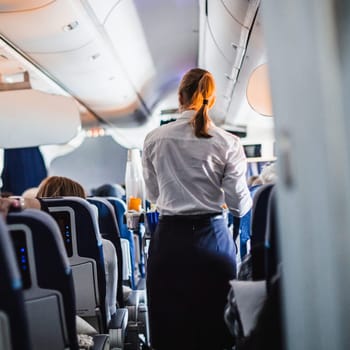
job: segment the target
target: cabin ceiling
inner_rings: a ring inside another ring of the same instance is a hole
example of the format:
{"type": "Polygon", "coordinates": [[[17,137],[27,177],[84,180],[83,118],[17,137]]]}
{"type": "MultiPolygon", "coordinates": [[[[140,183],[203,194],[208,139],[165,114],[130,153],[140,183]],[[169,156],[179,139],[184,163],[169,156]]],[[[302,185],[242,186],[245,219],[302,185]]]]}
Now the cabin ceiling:
{"type": "MultiPolygon", "coordinates": [[[[10,77],[27,70],[31,73],[31,87],[51,93],[71,95],[77,100],[81,111],[83,127],[87,127],[102,123],[118,127],[133,127],[144,124],[151,116],[158,103],[175,91],[181,77],[186,70],[197,65],[213,72],[217,82],[217,106],[214,113],[220,123],[235,124],[233,105],[239,109],[233,99],[237,95],[242,100],[242,95],[235,92],[237,82],[243,85],[254,67],[263,60],[264,53],[258,52],[261,48],[261,38],[256,36],[252,42],[257,49],[248,48],[260,1],[256,0],[146,0],[0,0],[0,34],[4,41],[0,46],[0,74],[10,77]],[[248,68],[244,69],[247,48],[251,53],[248,68]]],[[[167,108],[177,108],[175,104],[167,108]]]]}

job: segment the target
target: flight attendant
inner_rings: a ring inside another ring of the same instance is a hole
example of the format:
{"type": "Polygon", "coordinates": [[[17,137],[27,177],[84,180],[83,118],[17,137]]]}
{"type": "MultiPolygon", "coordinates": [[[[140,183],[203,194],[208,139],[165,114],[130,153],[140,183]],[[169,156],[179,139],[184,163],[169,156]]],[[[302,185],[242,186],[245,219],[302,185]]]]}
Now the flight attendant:
{"type": "Polygon", "coordinates": [[[187,72],[182,79],[178,90],[179,104],[181,115],[175,122],[159,127],[147,135],[143,151],[143,168],[148,200],[156,204],[160,215],[159,224],[151,240],[147,270],[147,287],[152,347],[157,350],[217,350],[225,349],[232,345],[232,341],[224,323],[224,309],[229,289],[229,280],[236,277],[236,251],[222,208],[225,203],[234,216],[240,217],[247,213],[251,206],[251,199],[246,181],[246,158],[239,139],[213,124],[208,114],[215,102],[215,82],[212,74],[205,70],[196,68],[187,72]]]}

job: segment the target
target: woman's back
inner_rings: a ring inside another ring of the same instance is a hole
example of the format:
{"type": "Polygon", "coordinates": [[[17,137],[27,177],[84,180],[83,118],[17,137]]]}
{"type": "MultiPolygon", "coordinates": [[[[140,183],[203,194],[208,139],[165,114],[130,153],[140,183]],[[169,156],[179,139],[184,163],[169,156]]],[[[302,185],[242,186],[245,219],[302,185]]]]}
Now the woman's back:
{"type": "MultiPolygon", "coordinates": [[[[245,172],[245,157],[241,146],[237,138],[212,124],[209,129],[212,138],[199,138],[195,136],[190,121],[196,111],[185,111],[178,120],[154,130],[146,139],[144,149],[144,169],[150,169],[150,175],[145,177],[147,182],[154,180],[152,169],[157,175],[158,196],[157,201],[158,208],[162,215],[181,214],[196,214],[221,212],[223,203],[227,202],[236,210],[238,206],[238,199],[248,197],[246,186],[240,182],[245,178],[236,176],[245,172]],[[229,195],[228,201],[222,189],[229,195]]],[[[248,200],[243,206],[243,212],[249,205],[248,200]]]]}

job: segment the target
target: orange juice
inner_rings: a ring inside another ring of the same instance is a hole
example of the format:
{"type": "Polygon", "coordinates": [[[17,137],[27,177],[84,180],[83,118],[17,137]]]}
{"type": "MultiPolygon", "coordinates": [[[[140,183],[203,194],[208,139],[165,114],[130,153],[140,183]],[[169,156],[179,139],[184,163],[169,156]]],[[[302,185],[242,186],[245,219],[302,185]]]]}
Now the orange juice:
{"type": "Polygon", "coordinates": [[[140,211],[141,209],[141,198],[131,196],[129,199],[128,206],[128,210],[133,210],[140,211]]]}

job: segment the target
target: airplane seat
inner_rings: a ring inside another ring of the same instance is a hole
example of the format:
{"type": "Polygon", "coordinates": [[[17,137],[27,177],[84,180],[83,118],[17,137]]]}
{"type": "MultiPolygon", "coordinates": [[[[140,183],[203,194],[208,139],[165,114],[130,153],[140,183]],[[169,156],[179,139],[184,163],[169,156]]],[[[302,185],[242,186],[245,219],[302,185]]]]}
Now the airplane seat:
{"type": "Polygon", "coordinates": [[[33,343],[33,349],[63,349],[68,347],[72,349],[78,349],[75,319],[75,309],[74,290],[72,274],[59,231],[53,219],[45,213],[29,209],[19,213],[9,213],[7,221],[11,239],[15,248],[18,264],[21,272],[24,290],[25,308],[28,314],[30,335],[33,343]]]}
{"type": "Polygon", "coordinates": [[[265,279],[265,240],[267,221],[268,205],[271,191],[275,184],[265,184],[260,187],[256,192],[253,199],[253,205],[251,215],[251,251],[252,273],[252,280],[260,280],[265,279]]]}
{"type": "Polygon", "coordinates": [[[124,272],[124,264],[122,246],[118,225],[115,217],[114,210],[112,206],[105,198],[99,197],[87,197],[88,202],[96,206],[98,210],[98,219],[99,229],[102,237],[111,241],[115,247],[117,256],[118,264],[118,284],[117,299],[119,307],[123,307],[124,305],[123,290],[122,286],[124,278],[123,272],[124,272]],[[123,278],[120,278],[121,275],[123,278]]]}
{"type": "MultiPolygon", "coordinates": [[[[128,310],[129,319],[128,328],[129,333],[133,331],[136,333],[139,331],[143,334],[146,342],[148,341],[148,325],[147,306],[145,302],[145,290],[132,290],[130,291],[126,291],[124,299],[125,306],[128,310]]],[[[107,239],[110,237],[119,237],[119,231],[114,210],[112,205],[106,198],[96,197],[92,197],[87,200],[98,207],[99,215],[99,225],[102,236],[107,239]],[[101,232],[109,232],[108,234],[104,234],[101,232]]],[[[129,272],[126,277],[130,277],[129,272]]],[[[130,259],[129,254],[128,257],[130,259]]]]}
{"type": "Polygon", "coordinates": [[[126,309],[118,308],[108,321],[108,311],[106,297],[106,281],[101,238],[96,217],[92,206],[87,200],[77,197],[63,197],[59,198],[42,198],[43,207],[55,219],[59,226],[68,257],[70,265],[72,269],[75,287],[76,305],[76,313],[88,322],[101,333],[109,332],[111,348],[123,348],[125,333],[128,317],[128,313],[126,309]]]}
{"type": "MultiPolygon", "coordinates": [[[[25,305],[30,323],[29,327],[33,341],[33,348],[40,350],[44,348],[63,349],[62,342],[69,349],[79,349],[77,339],[75,311],[75,301],[73,277],[59,229],[56,223],[48,214],[35,210],[28,209],[23,212],[9,214],[8,223],[11,239],[16,250],[17,258],[25,288],[25,305]],[[59,339],[63,335],[64,339],[59,339]]],[[[109,336],[104,334],[93,335],[94,346],[92,350],[109,350],[109,336]]]]}
{"type": "Polygon", "coordinates": [[[22,284],[19,270],[17,265],[16,258],[8,230],[1,216],[0,217],[0,349],[17,350],[32,350],[27,319],[27,315],[25,311],[22,284]]]}
{"type": "Polygon", "coordinates": [[[281,261],[278,251],[278,235],[276,193],[276,188],[272,186],[267,205],[265,235],[265,262],[264,267],[265,278],[257,281],[244,281],[234,280],[230,281],[231,286],[224,315],[226,323],[231,333],[236,339],[235,349],[247,348],[272,349],[284,349],[284,334],[282,324],[282,303],[281,294],[282,286],[281,271],[279,268],[281,261]]]}
{"type": "Polygon", "coordinates": [[[126,203],[122,199],[115,197],[105,197],[112,205],[114,209],[121,238],[125,239],[129,242],[131,261],[131,279],[130,283],[132,289],[136,289],[135,274],[135,245],[132,231],[128,229],[128,228],[124,221],[124,215],[127,210],[126,203]]]}

